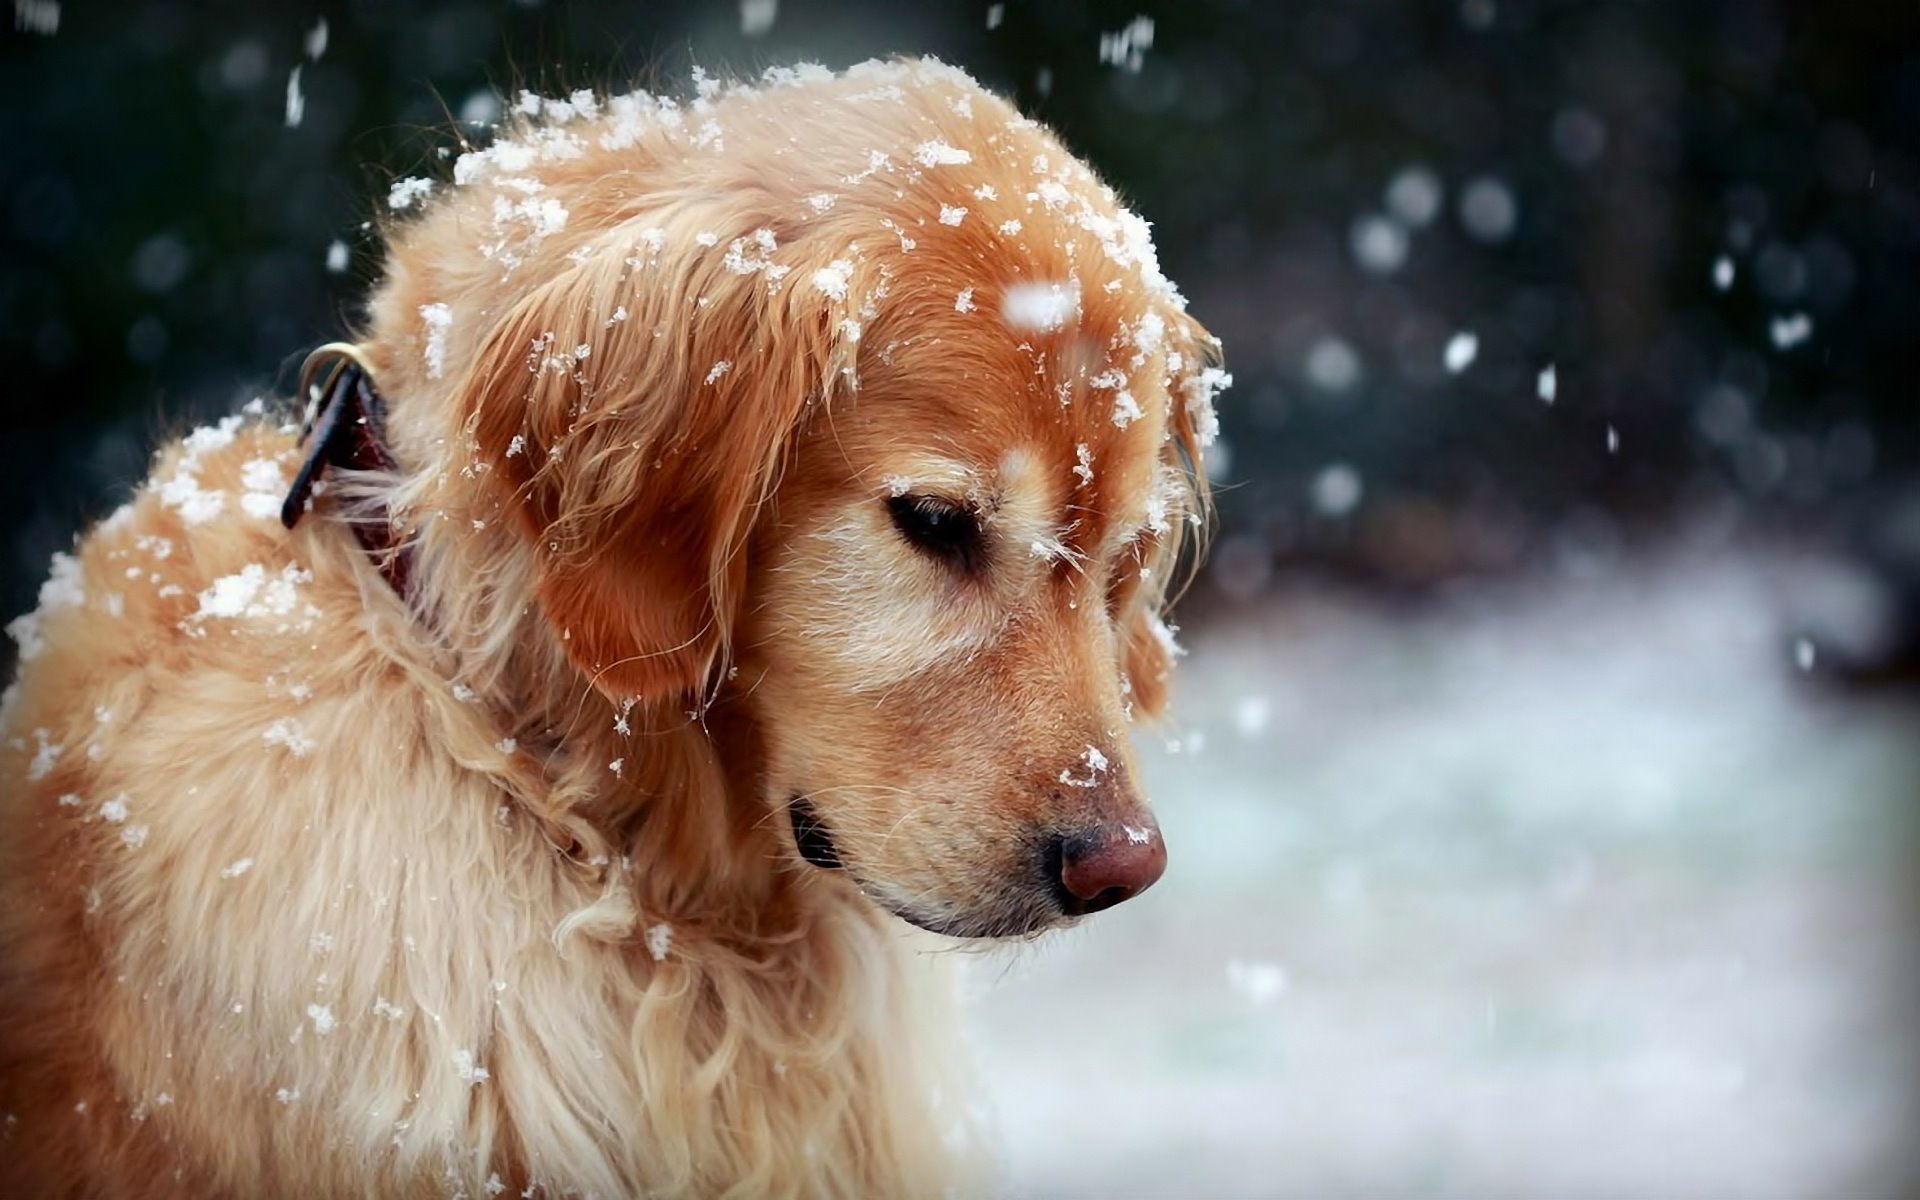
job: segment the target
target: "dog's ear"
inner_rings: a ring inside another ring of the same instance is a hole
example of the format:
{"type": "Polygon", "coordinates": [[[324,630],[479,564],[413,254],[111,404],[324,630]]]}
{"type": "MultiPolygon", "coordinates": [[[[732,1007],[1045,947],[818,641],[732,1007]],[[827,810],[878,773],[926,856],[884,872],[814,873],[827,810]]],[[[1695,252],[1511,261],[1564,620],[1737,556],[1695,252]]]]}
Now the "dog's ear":
{"type": "Polygon", "coordinates": [[[464,382],[471,447],[480,470],[490,473],[538,557],[538,600],[571,659],[599,690],[613,698],[659,699],[701,690],[727,652],[745,581],[748,534],[803,417],[852,367],[853,346],[830,296],[807,284],[811,269],[777,269],[774,233],[762,228],[720,245],[680,222],[678,245],[657,225],[633,221],[576,252],[561,273],[519,300],[489,333],[464,382]]]}
{"type": "Polygon", "coordinates": [[[1156,480],[1155,527],[1139,556],[1152,582],[1140,589],[1124,612],[1124,665],[1135,709],[1150,718],[1159,716],[1166,706],[1173,660],[1180,651],[1160,613],[1168,601],[1168,585],[1176,571],[1198,569],[1211,508],[1203,454],[1218,433],[1212,398],[1232,380],[1221,368],[1219,342],[1180,307],[1173,304],[1164,315],[1167,339],[1164,361],[1170,405],[1167,439],[1156,480]]]}
{"type": "Polygon", "coordinates": [[[1172,662],[1171,636],[1161,622],[1154,605],[1141,605],[1126,624],[1125,670],[1134,709],[1145,718],[1158,718],[1164,711],[1167,703],[1172,662]]]}

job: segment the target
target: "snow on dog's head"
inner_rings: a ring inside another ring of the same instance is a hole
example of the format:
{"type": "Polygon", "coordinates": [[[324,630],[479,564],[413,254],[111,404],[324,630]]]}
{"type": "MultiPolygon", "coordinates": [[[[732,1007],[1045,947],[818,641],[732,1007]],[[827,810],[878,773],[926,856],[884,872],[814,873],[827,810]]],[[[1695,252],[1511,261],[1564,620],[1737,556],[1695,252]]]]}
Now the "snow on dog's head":
{"type": "Polygon", "coordinates": [[[1170,658],[1157,616],[1182,532],[1203,506],[1197,470],[1219,384],[1216,347],[1160,270],[1146,224],[1042,128],[949,66],[909,61],[775,70],[751,88],[697,76],[693,98],[524,95],[491,145],[462,155],[444,184],[411,190],[373,313],[371,349],[402,426],[449,455],[438,477],[493,506],[517,537],[552,642],[595,688],[673,710],[709,703],[715,737],[790,822],[795,851],[913,922],[963,935],[1024,934],[1123,899],[1156,879],[1166,853],[1133,773],[1127,723],[1162,707],[1170,658]]]}

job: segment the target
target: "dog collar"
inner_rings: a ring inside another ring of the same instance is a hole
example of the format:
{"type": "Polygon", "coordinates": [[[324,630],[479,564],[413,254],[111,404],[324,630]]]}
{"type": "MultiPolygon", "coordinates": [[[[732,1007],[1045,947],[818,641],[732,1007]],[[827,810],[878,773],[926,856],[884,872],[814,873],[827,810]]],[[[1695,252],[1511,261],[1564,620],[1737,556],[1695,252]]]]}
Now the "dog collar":
{"type": "MultiPolygon", "coordinates": [[[[355,345],[331,342],[309,353],[301,369],[300,389],[310,406],[301,436],[307,451],[281,508],[281,523],[290,531],[312,507],[317,484],[329,466],[358,471],[397,472],[399,465],[385,443],[385,401],[371,381],[371,371],[355,345]]],[[[411,552],[396,532],[391,513],[383,512],[346,518],[358,541],[392,589],[404,600],[411,600],[411,552]]]]}

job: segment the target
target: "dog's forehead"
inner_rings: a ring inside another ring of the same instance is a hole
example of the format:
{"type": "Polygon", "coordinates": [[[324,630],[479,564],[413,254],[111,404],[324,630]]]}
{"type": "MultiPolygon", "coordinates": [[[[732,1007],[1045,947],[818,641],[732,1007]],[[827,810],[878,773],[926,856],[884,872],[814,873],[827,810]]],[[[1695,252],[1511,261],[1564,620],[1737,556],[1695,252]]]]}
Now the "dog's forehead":
{"type": "Polygon", "coordinates": [[[1021,515],[1038,536],[1059,537],[1076,549],[1092,552],[1134,531],[1152,502],[1167,445],[1167,390],[1158,359],[1129,371],[1115,364],[1107,336],[1067,336],[1039,341],[987,325],[969,334],[946,329],[894,349],[889,366],[833,423],[832,437],[866,491],[933,493],[1021,515]],[[960,347],[954,343],[968,337],[987,342],[960,347]]]}

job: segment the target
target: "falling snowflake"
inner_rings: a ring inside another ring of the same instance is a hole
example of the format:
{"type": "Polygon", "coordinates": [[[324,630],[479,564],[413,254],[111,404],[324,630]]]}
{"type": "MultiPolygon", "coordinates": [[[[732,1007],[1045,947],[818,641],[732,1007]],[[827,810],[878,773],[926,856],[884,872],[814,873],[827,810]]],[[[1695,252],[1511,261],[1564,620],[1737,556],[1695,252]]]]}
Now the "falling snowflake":
{"type": "Polygon", "coordinates": [[[1460,331],[1451,336],[1445,346],[1443,358],[1445,367],[1449,373],[1458,374],[1466,370],[1476,359],[1479,347],[1477,335],[1469,331],[1460,331]]]}

